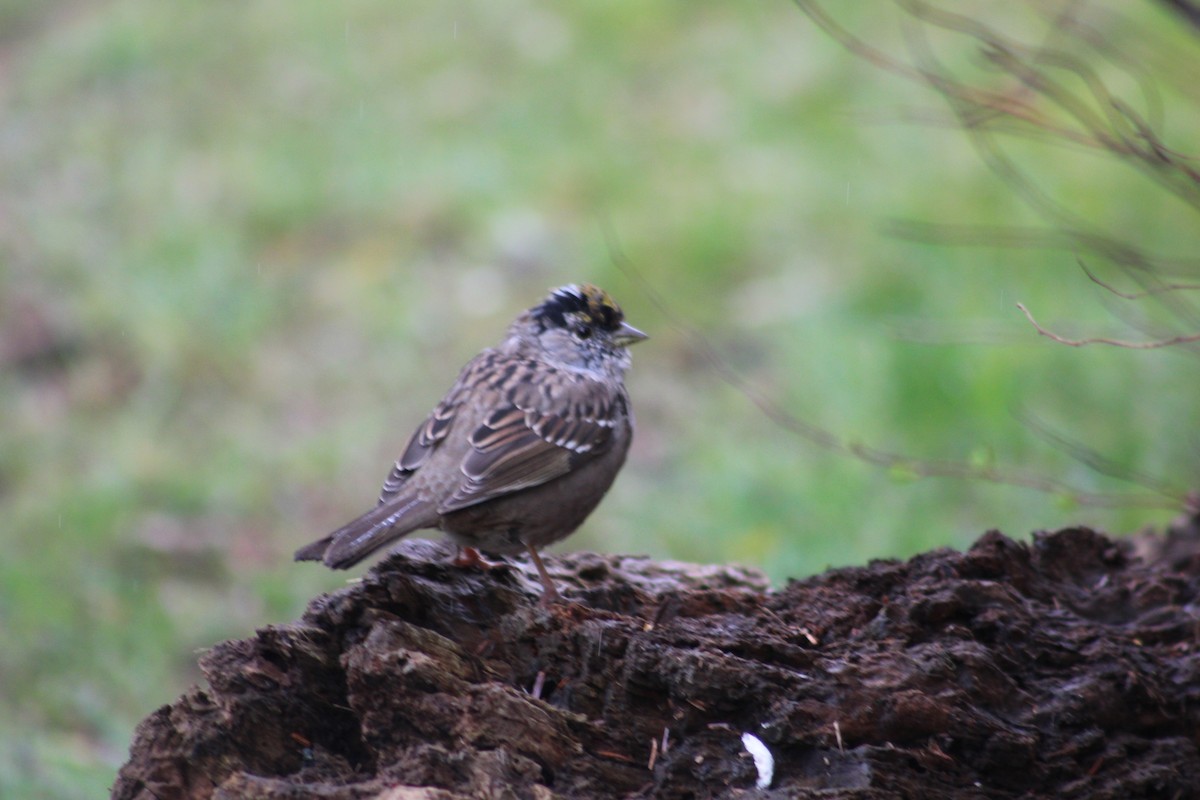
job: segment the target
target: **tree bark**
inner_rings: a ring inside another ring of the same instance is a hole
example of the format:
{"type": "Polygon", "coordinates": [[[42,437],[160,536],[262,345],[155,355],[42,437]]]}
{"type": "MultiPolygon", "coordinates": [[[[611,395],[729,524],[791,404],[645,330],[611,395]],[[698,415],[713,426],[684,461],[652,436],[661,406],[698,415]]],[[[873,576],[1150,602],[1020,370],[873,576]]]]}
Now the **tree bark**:
{"type": "Polygon", "coordinates": [[[487,571],[452,567],[445,545],[409,540],[352,587],[314,599],[301,620],[216,646],[200,659],[207,682],[142,721],[112,794],[116,798],[534,798],[763,796],[841,798],[1186,798],[1200,795],[1200,536],[1192,519],[1163,534],[1118,541],[1082,527],[1035,535],[1028,545],[990,531],[965,553],[940,549],[909,559],[838,569],[772,591],[757,571],[583,553],[545,559],[567,601],[547,609],[538,605],[538,578],[529,563],[515,560],[487,571]]]}

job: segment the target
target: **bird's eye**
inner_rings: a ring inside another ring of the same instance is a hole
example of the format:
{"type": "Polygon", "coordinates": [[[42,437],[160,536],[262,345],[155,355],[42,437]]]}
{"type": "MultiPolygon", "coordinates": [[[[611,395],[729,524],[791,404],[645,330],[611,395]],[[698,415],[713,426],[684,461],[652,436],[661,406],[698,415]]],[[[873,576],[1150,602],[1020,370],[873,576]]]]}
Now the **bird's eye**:
{"type": "Polygon", "coordinates": [[[585,340],[591,337],[593,332],[591,327],[586,325],[581,325],[576,328],[576,334],[579,339],[585,340]]]}

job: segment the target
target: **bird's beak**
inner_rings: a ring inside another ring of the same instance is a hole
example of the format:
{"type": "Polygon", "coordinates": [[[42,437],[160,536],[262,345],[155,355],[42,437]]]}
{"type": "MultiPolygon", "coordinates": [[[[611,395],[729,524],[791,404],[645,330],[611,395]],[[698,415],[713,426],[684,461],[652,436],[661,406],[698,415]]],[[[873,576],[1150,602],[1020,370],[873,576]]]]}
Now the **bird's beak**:
{"type": "Polygon", "coordinates": [[[613,341],[620,346],[628,346],[649,338],[648,335],[627,323],[622,322],[613,336],[613,341]]]}

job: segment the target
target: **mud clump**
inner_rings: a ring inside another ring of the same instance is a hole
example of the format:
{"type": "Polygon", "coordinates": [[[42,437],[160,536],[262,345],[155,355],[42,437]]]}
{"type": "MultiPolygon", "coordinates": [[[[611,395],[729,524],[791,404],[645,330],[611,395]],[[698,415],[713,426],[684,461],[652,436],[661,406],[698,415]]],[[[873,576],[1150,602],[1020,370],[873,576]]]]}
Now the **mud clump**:
{"type": "Polygon", "coordinates": [[[140,723],[113,798],[373,798],[438,800],[455,797],[570,798],[739,796],[849,798],[1200,798],[1200,536],[1191,522],[1163,535],[1116,541],[1083,527],[1035,534],[1028,545],[988,532],[967,551],[937,550],[911,558],[831,571],[771,592],[763,576],[750,570],[583,554],[546,559],[568,602],[544,610],[531,566],[515,561],[485,573],[450,566],[442,544],[409,541],[352,587],[315,599],[301,620],[216,646],[200,662],[207,681],[140,723]],[[764,744],[770,761],[752,758],[744,733],[764,744]]]}

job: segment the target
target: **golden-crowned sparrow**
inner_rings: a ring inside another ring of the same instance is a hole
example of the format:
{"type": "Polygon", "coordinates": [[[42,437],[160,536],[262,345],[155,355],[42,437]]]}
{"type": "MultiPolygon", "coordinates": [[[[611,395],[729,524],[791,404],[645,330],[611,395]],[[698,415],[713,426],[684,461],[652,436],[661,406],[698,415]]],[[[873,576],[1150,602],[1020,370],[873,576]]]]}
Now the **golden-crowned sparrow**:
{"type": "Polygon", "coordinates": [[[504,554],[528,551],[545,586],[544,603],[558,598],[555,588],[536,550],[571,534],[603,498],[624,461],[633,434],[633,416],[623,378],[632,361],[627,347],[647,337],[624,321],[621,309],[603,289],[587,284],[561,287],[513,321],[501,346],[485,350],[466,365],[454,385],[412,437],[386,479],[377,506],[327,536],[296,551],[295,560],[318,560],[333,568],[348,568],[392,541],[418,529],[438,528],[470,555],[463,563],[479,558],[471,548],[504,554]]]}

